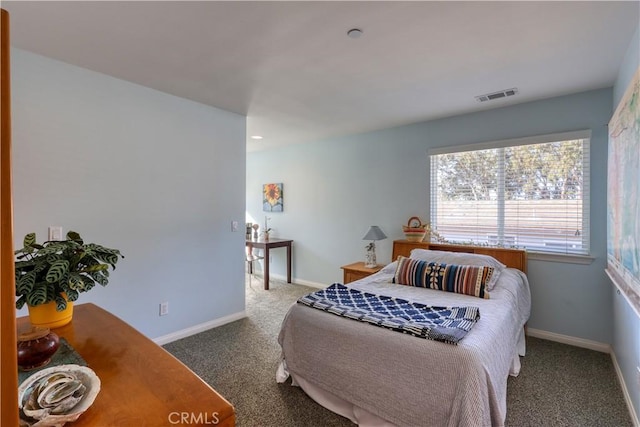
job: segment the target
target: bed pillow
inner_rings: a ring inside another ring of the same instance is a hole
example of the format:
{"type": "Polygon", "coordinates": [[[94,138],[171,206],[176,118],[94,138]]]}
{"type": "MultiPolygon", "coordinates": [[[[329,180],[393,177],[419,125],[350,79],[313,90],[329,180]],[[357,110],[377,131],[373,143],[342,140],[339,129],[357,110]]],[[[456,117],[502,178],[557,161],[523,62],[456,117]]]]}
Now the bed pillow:
{"type": "Polygon", "coordinates": [[[397,266],[397,261],[393,261],[392,263],[388,264],[382,268],[381,272],[387,274],[391,274],[395,273],[397,266]]]}
{"type": "Polygon", "coordinates": [[[440,263],[408,258],[400,256],[397,261],[397,266],[393,282],[399,284],[427,288],[468,295],[486,299],[490,298],[487,284],[494,272],[494,268],[487,266],[461,265],[440,263]]]}
{"type": "Polygon", "coordinates": [[[450,264],[493,267],[494,271],[489,281],[486,285],[487,291],[491,291],[497,282],[502,271],[507,266],[489,255],[460,252],[452,252],[432,250],[422,249],[413,249],[410,254],[410,258],[432,262],[450,264]]]}

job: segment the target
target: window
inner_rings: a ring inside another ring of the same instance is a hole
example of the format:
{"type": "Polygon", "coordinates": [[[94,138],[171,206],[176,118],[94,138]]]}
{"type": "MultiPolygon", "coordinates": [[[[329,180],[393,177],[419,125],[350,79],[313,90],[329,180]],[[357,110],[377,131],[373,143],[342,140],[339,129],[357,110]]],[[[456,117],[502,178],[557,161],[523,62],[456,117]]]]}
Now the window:
{"type": "Polygon", "coordinates": [[[430,150],[431,177],[431,225],[447,242],[524,248],[536,252],[589,255],[589,153],[590,131],[580,131],[469,146],[430,150]]]}

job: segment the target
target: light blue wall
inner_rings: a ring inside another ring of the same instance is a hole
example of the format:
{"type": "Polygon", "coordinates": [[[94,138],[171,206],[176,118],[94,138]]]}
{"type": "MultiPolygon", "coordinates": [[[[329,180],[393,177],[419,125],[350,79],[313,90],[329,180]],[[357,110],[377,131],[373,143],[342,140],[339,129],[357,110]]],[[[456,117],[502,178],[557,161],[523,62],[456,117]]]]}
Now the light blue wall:
{"type": "MultiPolygon", "coordinates": [[[[640,365],[640,318],[622,295],[617,292],[615,287],[612,287],[614,322],[613,326],[614,330],[613,349],[624,378],[632,402],[638,419],[640,419],[640,385],[636,379],[639,375],[636,370],[640,365]]],[[[613,105],[617,107],[633,76],[640,66],[640,24],[631,41],[614,87],[613,105]]]]}
{"type": "MultiPolygon", "coordinates": [[[[270,214],[276,235],[294,239],[294,277],[299,280],[326,284],[343,279],[339,266],[363,259],[365,242],[361,240],[370,225],[379,225],[390,238],[378,243],[379,262],[390,262],[392,239],[404,238],[401,227],[413,214],[427,219],[429,211],[427,165],[427,149],[434,147],[467,144],[584,129],[592,129],[591,225],[593,264],[585,265],[530,261],[529,267],[533,304],[529,327],[604,343],[610,342],[613,328],[611,286],[604,272],[606,256],[606,202],[607,124],[612,112],[612,89],[603,89],[509,107],[352,136],[247,154],[247,216],[262,222],[260,185],[270,182],[284,182],[284,213],[270,214]]],[[[284,274],[283,253],[273,258],[272,269],[277,274],[284,274]]]]}
{"type": "Polygon", "coordinates": [[[119,263],[107,288],[98,287],[80,297],[79,302],[93,302],[109,310],[152,338],[164,335],[244,310],[243,232],[231,233],[231,220],[243,221],[245,178],[245,117],[206,106],[17,49],[12,49],[12,88],[15,246],[20,249],[24,233],[35,231],[40,241],[46,238],[49,224],[79,231],[86,240],[121,249],[126,258],[119,263]],[[169,301],[170,313],[160,318],[157,311],[161,301],[169,301]]]}

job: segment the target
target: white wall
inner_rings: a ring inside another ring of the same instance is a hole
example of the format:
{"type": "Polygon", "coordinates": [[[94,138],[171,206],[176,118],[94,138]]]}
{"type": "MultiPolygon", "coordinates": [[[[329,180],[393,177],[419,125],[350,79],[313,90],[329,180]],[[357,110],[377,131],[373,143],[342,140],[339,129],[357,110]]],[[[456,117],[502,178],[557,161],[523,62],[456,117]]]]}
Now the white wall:
{"type": "Polygon", "coordinates": [[[85,240],[120,249],[126,258],[120,261],[107,288],[97,287],[80,297],[79,303],[93,302],[112,312],[153,338],[236,313],[244,311],[243,232],[231,233],[231,220],[243,221],[245,178],[245,117],[206,106],[17,49],[12,49],[12,85],[15,248],[21,248],[24,234],[35,231],[39,241],[46,239],[48,225],[57,225],[80,232],[85,240]],[[169,301],[170,313],[159,318],[158,308],[161,301],[169,301]]]}
{"type": "MultiPolygon", "coordinates": [[[[623,295],[613,286],[611,291],[613,300],[614,322],[613,350],[625,382],[628,393],[636,414],[636,419],[640,419],[640,384],[637,379],[640,375],[637,370],[640,365],[640,318],[634,311],[623,295]]],[[[635,72],[640,66],[640,24],[631,41],[624,60],[621,66],[618,78],[614,87],[613,105],[615,109],[622,98],[635,72]]]]}

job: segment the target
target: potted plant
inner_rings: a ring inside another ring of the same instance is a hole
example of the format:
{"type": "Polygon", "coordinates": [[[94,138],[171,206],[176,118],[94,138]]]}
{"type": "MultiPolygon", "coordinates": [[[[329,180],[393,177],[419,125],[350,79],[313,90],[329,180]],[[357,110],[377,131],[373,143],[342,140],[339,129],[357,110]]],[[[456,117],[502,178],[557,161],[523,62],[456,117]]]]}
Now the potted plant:
{"type": "Polygon", "coordinates": [[[113,270],[120,257],[124,258],[118,250],[91,243],[85,243],[77,232],[69,231],[64,241],[46,241],[42,244],[36,243],[36,233],[28,233],[24,239],[24,247],[16,251],[15,270],[16,296],[16,306],[18,310],[27,304],[31,323],[35,326],[54,328],[70,322],[72,317],[73,301],[76,301],[80,293],[89,291],[97,283],[103,286],[108,284],[110,266],[113,270]],[[56,315],[58,319],[46,319],[51,315],[56,315]]]}

